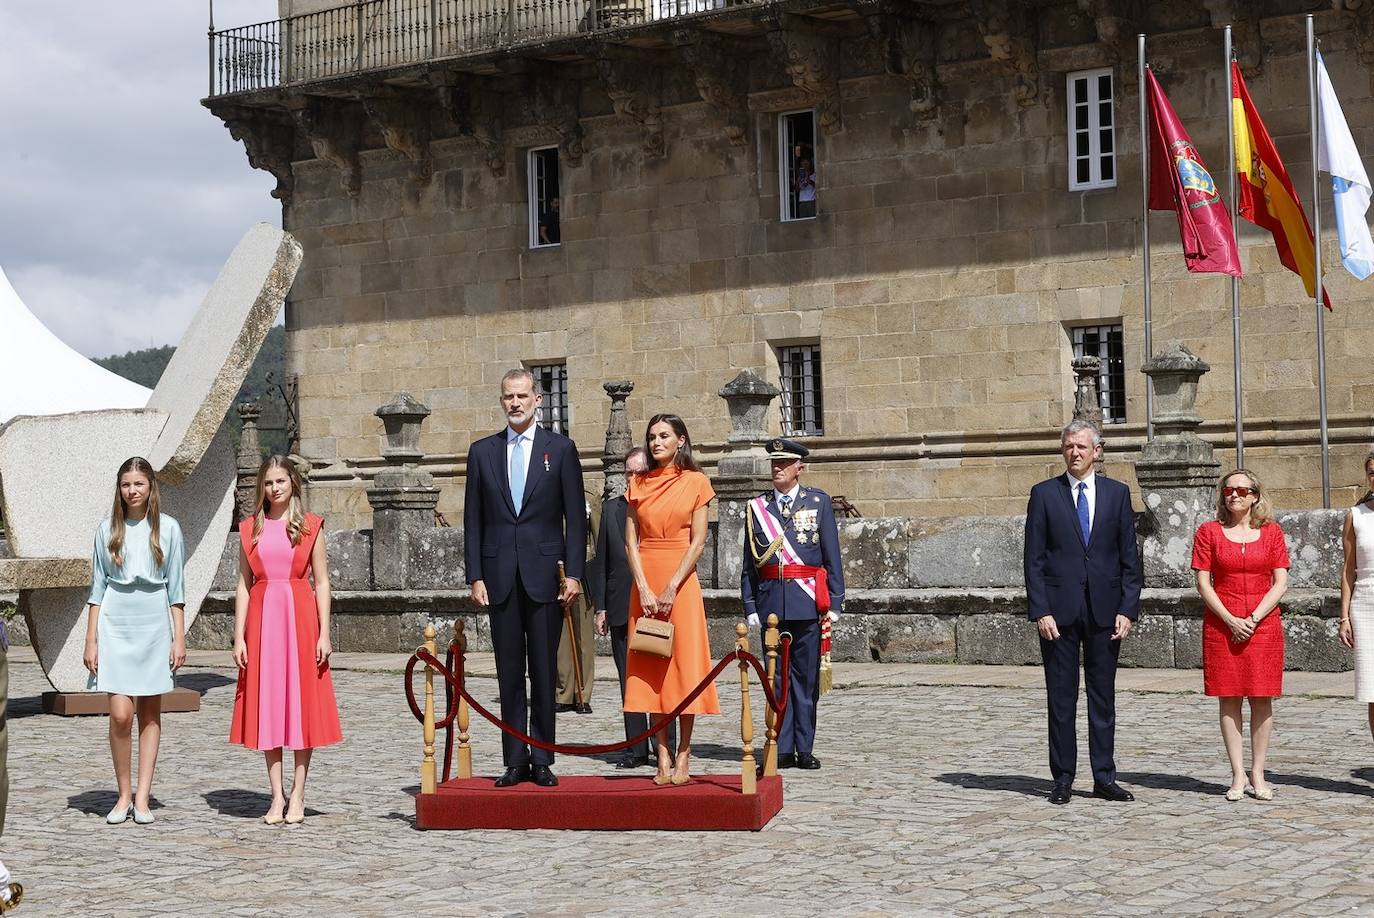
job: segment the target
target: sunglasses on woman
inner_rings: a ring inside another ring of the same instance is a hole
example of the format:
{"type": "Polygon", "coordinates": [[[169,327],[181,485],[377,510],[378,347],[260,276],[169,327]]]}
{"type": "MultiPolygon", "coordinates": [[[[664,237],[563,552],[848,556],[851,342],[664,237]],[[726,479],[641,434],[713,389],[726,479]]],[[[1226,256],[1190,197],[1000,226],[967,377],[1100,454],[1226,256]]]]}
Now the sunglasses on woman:
{"type": "Polygon", "coordinates": [[[1222,488],[1221,493],[1225,497],[1237,496],[1243,498],[1249,497],[1252,493],[1258,496],[1258,490],[1246,487],[1234,487],[1228,486],[1222,488]]]}

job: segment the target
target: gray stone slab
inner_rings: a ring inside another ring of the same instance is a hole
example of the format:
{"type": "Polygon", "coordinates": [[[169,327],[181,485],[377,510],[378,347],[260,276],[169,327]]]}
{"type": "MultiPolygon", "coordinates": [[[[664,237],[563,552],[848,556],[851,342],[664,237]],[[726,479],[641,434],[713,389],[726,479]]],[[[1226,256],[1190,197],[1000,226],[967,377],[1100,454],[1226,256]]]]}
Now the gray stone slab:
{"type": "Polygon", "coordinates": [[[1346,510],[1303,510],[1280,513],[1276,519],[1284,532],[1290,556],[1290,586],[1296,588],[1310,588],[1339,589],[1343,555],[1341,537],[1346,510]]]}
{"type": "Polygon", "coordinates": [[[976,517],[915,520],[912,525],[908,565],[909,586],[917,588],[958,587],[987,588],[1023,586],[1023,561],[1025,516],[1010,517],[976,517]]]}
{"type": "Polygon", "coordinates": [[[1132,629],[1131,634],[1123,641],[1118,664],[1124,667],[1170,668],[1174,666],[1174,630],[1172,617],[1142,613],[1132,629]]]}
{"type": "Polygon", "coordinates": [[[984,663],[1030,665],[1041,661],[1037,628],[1023,616],[1001,613],[961,616],[957,622],[958,662],[964,664],[984,663]]]}
{"type": "Polygon", "coordinates": [[[331,531],[326,528],[326,549],[330,572],[331,587],[336,590],[368,590],[372,587],[371,568],[371,530],[353,530],[331,531]]]}
{"type": "Polygon", "coordinates": [[[409,543],[408,574],[410,586],[425,589],[465,589],[463,529],[458,528],[432,528],[411,535],[409,543]]]}
{"type": "Polygon", "coordinates": [[[1175,618],[1173,622],[1174,638],[1174,665],[1179,668],[1200,669],[1202,664],[1201,645],[1202,622],[1200,618],[1175,618]]]}
{"type": "Polygon", "coordinates": [[[1339,672],[1353,667],[1353,652],[1342,645],[1338,638],[1338,620],[1307,615],[1285,613],[1282,619],[1285,635],[1285,669],[1321,672],[1339,672]]]}
{"type": "Polygon", "coordinates": [[[895,518],[871,518],[867,519],[843,519],[838,521],[839,536],[845,577],[846,589],[901,589],[909,586],[908,567],[908,520],[895,518]]]}
{"type": "Polygon", "coordinates": [[[872,661],[890,663],[951,663],[957,660],[956,631],[956,617],[918,614],[907,615],[870,616],[868,622],[869,647],[872,661]]]}

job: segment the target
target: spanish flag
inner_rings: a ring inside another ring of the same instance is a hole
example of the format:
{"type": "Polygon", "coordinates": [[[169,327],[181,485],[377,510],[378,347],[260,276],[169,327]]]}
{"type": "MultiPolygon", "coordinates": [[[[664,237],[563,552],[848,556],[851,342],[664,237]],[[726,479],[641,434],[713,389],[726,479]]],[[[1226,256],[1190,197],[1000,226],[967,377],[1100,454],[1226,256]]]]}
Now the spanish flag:
{"type": "MultiPolygon", "coordinates": [[[[1309,297],[1315,295],[1315,263],[1313,233],[1293,185],[1274,144],[1251,99],[1238,63],[1231,63],[1233,82],[1232,113],[1234,126],[1236,167],[1238,179],[1238,212],[1247,220],[1271,232],[1282,264],[1302,278],[1309,297]]],[[[1324,304],[1331,309],[1329,298],[1323,289],[1324,304]]]]}

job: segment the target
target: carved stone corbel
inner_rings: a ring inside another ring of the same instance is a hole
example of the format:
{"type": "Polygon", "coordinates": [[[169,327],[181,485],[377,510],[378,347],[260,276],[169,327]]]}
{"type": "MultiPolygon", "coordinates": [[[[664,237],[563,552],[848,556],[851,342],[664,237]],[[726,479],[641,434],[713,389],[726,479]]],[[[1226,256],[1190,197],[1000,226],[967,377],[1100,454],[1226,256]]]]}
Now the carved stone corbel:
{"type": "Polygon", "coordinates": [[[1020,107],[1029,108],[1040,102],[1039,76],[1035,38],[1036,32],[1031,10],[1018,0],[968,0],[969,11],[980,32],[993,60],[1004,63],[1011,71],[1015,79],[1014,96],[1020,107]]]}
{"type": "Polygon", "coordinates": [[[864,16],[869,36],[878,48],[883,67],[888,74],[905,78],[911,85],[909,109],[920,118],[935,117],[940,104],[941,88],[936,71],[937,51],[937,28],[933,23],[914,18],[893,0],[858,0],[858,9],[864,16]]]}
{"type": "Polygon", "coordinates": [[[470,78],[436,87],[441,107],[462,135],[472,137],[483,151],[486,163],[493,176],[503,176],[506,168],[504,96],[496,86],[476,77],[470,78]]]}
{"type": "Polygon", "coordinates": [[[833,36],[810,27],[797,16],[784,13],[768,13],[759,18],[767,29],[766,36],[773,55],[793,84],[814,101],[819,128],[828,133],[837,133],[843,129],[838,83],[839,65],[839,43],[833,36]]]}
{"type": "Polygon", "coordinates": [[[646,156],[661,157],[666,151],[661,110],[662,71],[660,66],[640,60],[623,58],[601,45],[596,51],[596,63],[602,86],[610,99],[617,115],[637,123],[642,130],[641,147],[646,156]]]}
{"type": "Polygon", "coordinates": [[[294,185],[292,162],[294,151],[295,131],[289,119],[277,113],[241,106],[212,107],[212,112],[222,119],[234,140],[244,143],[248,160],[252,168],[269,171],[278,182],[270,195],[290,206],[294,185]]]}
{"type": "Polygon", "coordinates": [[[554,70],[532,72],[523,95],[528,116],[532,122],[556,133],[559,138],[560,158],[570,166],[575,167],[580,165],[584,152],[584,136],[580,121],[579,100],[580,87],[576,81],[564,78],[554,70]]]}
{"type": "Polygon", "coordinates": [[[1077,7],[1093,21],[1098,41],[1106,48],[1116,61],[1132,61],[1136,53],[1136,36],[1141,30],[1142,19],[1141,0],[1077,0],[1077,7]]]}
{"type": "Polygon", "coordinates": [[[1367,0],[1332,0],[1333,11],[1337,13],[1343,25],[1354,34],[1356,48],[1359,60],[1370,72],[1370,89],[1374,92],[1374,5],[1367,0]]]}
{"type": "Polygon", "coordinates": [[[434,173],[431,151],[431,111],[429,98],[418,93],[395,91],[386,92],[374,91],[360,96],[360,101],[365,112],[381,133],[387,147],[411,160],[417,166],[416,177],[421,184],[428,183],[434,173]]]}
{"type": "Polygon", "coordinates": [[[359,155],[362,144],[364,111],[357,103],[329,98],[311,97],[302,106],[293,110],[296,125],[305,136],[317,157],[333,165],[339,170],[341,183],[351,197],[355,197],[360,193],[362,181],[359,155]]]}
{"type": "Polygon", "coordinates": [[[743,54],[733,53],[729,42],[722,37],[704,30],[692,29],[677,29],[672,34],[672,41],[679,48],[688,67],[692,73],[701,99],[718,109],[725,121],[724,132],[731,145],[747,146],[748,113],[747,96],[748,77],[746,59],[743,54]]]}
{"type": "Polygon", "coordinates": [[[1246,0],[1203,0],[1203,5],[1208,12],[1213,29],[1220,30],[1231,24],[1233,32],[1233,52],[1245,75],[1254,78],[1262,72],[1263,62],[1263,47],[1258,13],[1255,4],[1246,0]]]}

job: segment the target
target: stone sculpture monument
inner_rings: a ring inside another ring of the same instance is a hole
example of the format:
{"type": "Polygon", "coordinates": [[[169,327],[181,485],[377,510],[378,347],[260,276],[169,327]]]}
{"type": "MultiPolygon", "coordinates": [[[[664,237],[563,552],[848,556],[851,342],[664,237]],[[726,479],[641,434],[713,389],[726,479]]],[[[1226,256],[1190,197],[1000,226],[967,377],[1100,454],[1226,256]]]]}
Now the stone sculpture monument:
{"type": "Polygon", "coordinates": [[[123,460],[136,454],[146,457],[157,470],[165,511],[179,520],[186,540],[186,625],[188,631],[211,584],[233,518],[236,464],[224,419],[289,291],[303,255],[298,241],[279,229],[260,223],[244,234],[205,298],[156,387],[142,407],[16,416],[0,426],[0,497],[13,558],[0,560],[0,592],[15,589],[43,670],[58,693],[86,692],[89,678],[82,662],[93,531],[110,510],[115,471],[123,460]]]}

